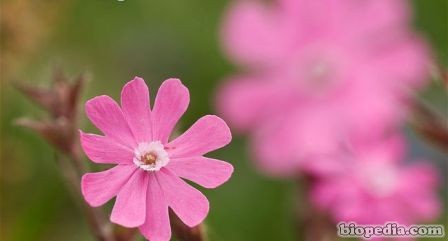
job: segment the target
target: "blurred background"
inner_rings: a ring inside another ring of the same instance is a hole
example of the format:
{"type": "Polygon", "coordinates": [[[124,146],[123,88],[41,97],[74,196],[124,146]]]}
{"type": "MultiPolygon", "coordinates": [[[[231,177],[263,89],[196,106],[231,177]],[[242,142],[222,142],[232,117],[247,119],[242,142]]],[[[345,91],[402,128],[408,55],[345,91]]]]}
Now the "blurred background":
{"type": "MultiPolygon", "coordinates": [[[[20,0],[1,0],[1,7],[1,170],[0,179],[1,197],[0,208],[1,222],[0,239],[7,241],[43,240],[47,241],[94,240],[77,205],[70,195],[55,161],[54,149],[29,130],[14,125],[14,119],[21,117],[45,117],[45,113],[23,97],[11,84],[18,82],[41,86],[49,85],[53,68],[62,67],[71,77],[85,72],[88,81],[82,95],[83,101],[97,95],[106,94],[118,99],[122,85],[137,75],[143,77],[149,85],[153,94],[163,80],[172,77],[178,77],[189,87],[191,98],[190,107],[179,126],[179,130],[185,130],[197,119],[205,114],[213,113],[213,95],[220,81],[235,69],[224,57],[220,48],[218,32],[223,14],[229,1],[174,0],[156,1],[132,0],[119,1],[113,0],[91,1],[84,0],[46,1],[20,0]]],[[[210,200],[211,210],[206,222],[211,241],[241,241],[294,240],[295,235],[293,219],[295,187],[293,182],[270,179],[259,174],[251,165],[244,137],[236,136],[231,145],[210,155],[231,162],[235,167],[235,173],[230,181],[216,190],[202,190],[210,200]]],[[[448,0],[414,0],[415,28],[425,36],[432,46],[439,62],[444,66],[448,66],[448,0]]],[[[446,181],[448,158],[408,128],[407,132],[412,148],[412,155],[433,160],[444,177],[444,185],[440,194],[446,203],[446,181]]],[[[448,99],[446,89],[440,81],[435,80],[420,96],[448,116],[448,99]]],[[[97,132],[81,113],[81,128],[97,132]]],[[[447,224],[446,218],[442,218],[438,223],[447,224]]]]}

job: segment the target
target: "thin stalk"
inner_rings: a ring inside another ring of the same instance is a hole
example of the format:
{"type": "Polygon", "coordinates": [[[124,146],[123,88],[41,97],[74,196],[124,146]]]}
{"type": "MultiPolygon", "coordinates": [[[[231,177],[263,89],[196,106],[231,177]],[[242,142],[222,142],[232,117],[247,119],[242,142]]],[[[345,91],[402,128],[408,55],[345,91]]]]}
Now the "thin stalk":
{"type": "Polygon", "coordinates": [[[95,237],[99,241],[116,241],[116,240],[112,232],[112,228],[110,224],[105,217],[104,212],[99,208],[93,208],[89,206],[82,200],[78,194],[81,192],[80,183],[80,178],[83,171],[79,169],[79,165],[74,164],[80,160],[75,161],[74,156],[69,156],[70,162],[60,154],[56,154],[56,158],[59,165],[69,186],[74,197],[84,213],[88,223],[90,229],[95,237]]]}
{"type": "Polygon", "coordinates": [[[172,229],[175,235],[178,239],[178,240],[185,241],[207,241],[208,239],[207,240],[205,229],[203,225],[201,224],[192,228],[191,228],[187,226],[170,210],[170,221],[172,229]]]}
{"type": "Polygon", "coordinates": [[[297,195],[296,218],[297,240],[300,241],[308,240],[317,241],[326,241],[337,240],[336,233],[337,232],[336,227],[322,212],[320,212],[315,208],[307,197],[309,196],[309,189],[313,182],[315,181],[313,177],[309,176],[300,176],[297,180],[297,195]]]}

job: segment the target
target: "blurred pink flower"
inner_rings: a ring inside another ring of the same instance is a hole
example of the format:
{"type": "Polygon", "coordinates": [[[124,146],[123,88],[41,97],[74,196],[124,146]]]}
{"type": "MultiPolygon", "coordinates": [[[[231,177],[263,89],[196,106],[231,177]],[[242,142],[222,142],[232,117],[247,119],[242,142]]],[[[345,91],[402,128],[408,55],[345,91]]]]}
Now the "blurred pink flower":
{"type": "Polygon", "coordinates": [[[102,172],[85,174],[82,179],[82,192],[86,201],[93,207],[101,206],[114,197],[117,196],[111,216],[111,221],[126,227],[138,227],[144,236],[153,241],[167,241],[172,237],[168,213],[169,206],[187,226],[193,227],[202,222],[208,213],[209,203],[205,196],[180,178],[185,178],[207,188],[214,188],[229,180],[234,168],[229,163],[205,157],[203,155],[228,144],[231,140],[231,133],[225,122],[217,116],[208,115],[201,118],[183,134],[171,141],[168,140],[175,125],[186,110],[189,102],[189,90],[177,79],[168,79],[161,86],[156,97],[154,107],[150,109],[149,91],[143,79],[137,77],[124,86],[121,95],[121,108],[110,96],[98,96],[86,102],[86,113],[90,120],[103,132],[104,136],[80,132],[82,147],[89,158],[96,163],[117,164],[113,168],[102,172]]]}
{"type": "Polygon", "coordinates": [[[406,164],[402,163],[405,152],[403,141],[400,136],[374,143],[368,143],[358,144],[332,158],[338,159],[339,166],[319,179],[311,188],[310,198],[314,206],[329,213],[336,222],[343,221],[352,221],[362,224],[383,224],[390,221],[394,221],[406,225],[433,220],[441,213],[441,204],[437,195],[437,189],[440,183],[438,173],[428,162],[422,161],[406,164]]]}
{"type": "Polygon", "coordinates": [[[428,73],[427,69],[430,59],[425,43],[416,35],[410,31],[410,14],[406,1],[374,0],[278,0],[270,4],[254,0],[241,0],[234,3],[229,10],[223,26],[223,42],[227,53],[232,60],[247,69],[248,73],[231,77],[218,92],[217,107],[236,129],[249,132],[252,136],[253,151],[262,168],[271,174],[286,175],[297,172],[309,156],[332,151],[350,135],[364,136],[381,135],[382,131],[399,123],[405,117],[406,109],[402,102],[408,98],[412,90],[423,85],[428,73]]]}

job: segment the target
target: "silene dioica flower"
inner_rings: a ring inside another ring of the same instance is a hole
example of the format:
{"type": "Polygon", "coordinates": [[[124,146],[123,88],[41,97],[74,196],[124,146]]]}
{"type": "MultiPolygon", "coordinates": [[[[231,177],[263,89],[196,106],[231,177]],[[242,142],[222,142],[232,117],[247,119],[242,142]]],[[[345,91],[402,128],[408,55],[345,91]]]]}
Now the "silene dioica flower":
{"type": "Polygon", "coordinates": [[[442,210],[442,204],[439,199],[437,190],[441,183],[441,179],[436,169],[426,161],[420,160],[409,163],[404,162],[406,150],[404,138],[397,134],[380,140],[365,142],[356,142],[350,147],[333,156],[337,161],[338,165],[315,183],[311,189],[311,198],[313,205],[329,214],[335,222],[343,221],[350,222],[356,222],[360,224],[381,224],[392,221],[405,225],[431,221],[437,218],[442,210]]]}
{"type": "Polygon", "coordinates": [[[235,1],[228,11],[223,25],[222,38],[225,50],[232,61],[246,71],[230,77],[228,82],[221,88],[217,100],[219,109],[232,126],[251,135],[252,151],[259,166],[268,173],[281,176],[294,175],[313,161],[316,155],[327,154],[337,151],[341,142],[354,135],[366,138],[376,138],[391,128],[399,127],[406,116],[406,107],[413,91],[425,84],[431,59],[429,51],[423,39],[411,30],[411,14],[407,1],[397,0],[277,0],[268,2],[259,0],[235,1]]]}
{"type": "Polygon", "coordinates": [[[117,166],[102,172],[85,174],[82,179],[82,192],[86,201],[93,207],[101,206],[116,196],[116,200],[110,218],[112,222],[127,227],[137,227],[146,238],[152,241],[168,241],[171,236],[168,208],[171,208],[174,212],[187,226],[192,227],[202,223],[209,210],[209,202],[203,194],[186,183],[182,178],[190,180],[206,188],[214,188],[229,180],[234,168],[229,163],[202,156],[207,153],[227,145],[231,140],[231,133],[225,122],[217,116],[208,115],[201,118],[183,134],[173,140],[169,139],[175,125],[186,110],[189,103],[189,90],[177,79],[167,79],[161,86],[155,99],[154,107],[150,108],[149,90],[143,79],[137,77],[124,86],[121,95],[121,108],[111,97],[103,95],[93,98],[86,103],[86,114],[96,127],[102,131],[104,135],[89,134],[80,132],[81,144],[88,157],[95,163],[113,164],[117,166]]]}

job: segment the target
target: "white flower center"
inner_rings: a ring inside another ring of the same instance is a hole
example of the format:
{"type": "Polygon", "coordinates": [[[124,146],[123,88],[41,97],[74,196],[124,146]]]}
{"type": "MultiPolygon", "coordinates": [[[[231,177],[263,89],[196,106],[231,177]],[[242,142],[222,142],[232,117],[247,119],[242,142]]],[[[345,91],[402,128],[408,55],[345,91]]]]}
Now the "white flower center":
{"type": "Polygon", "coordinates": [[[334,87],[337,83],[338,76],[336,67],[332,60],[324,56],[317,56],[311,59],[301,67],[303,69],[302,80],[305,80],[301,84],[304,88],[312,93],[317,94],[325,94],[334,87]]]}
{"type": "Polygon", "coordinates": [[[344,83],[343,71],[342,69],[345,64],[345,61],[343,56],[338,49],[330,46],[317,44],[308,46],[299,54],[292,70],[294,74],[299,80],[298,86],[303,94],[313,97],[325,97],[339,89],[344,83]]]}
{"type": "Polygon", "coordinates": [[[363,183],[368,191],[373,195],[379,197],[384,197],[388,196],[393,193],[396,189],[397,183],[397,174],[395,170],[390,167],[385,166],[381,165],[372,165],[362,171],[362,175],[363,183]]]}
{"type": "Polygon", "coordinates": [[[169,159],[168,154],[165,150],[163,145],[160,141],[148,142],[139,143],[138,147],[134,151],[135,155],[133,161],[135,165],[144,170],[149,171],[158,171],[169,163],[169,159]]]}
{"type": "Polygon", "coordinates": [[[333,66],[330,62],[325,59],[321,59],[311,64],[308,74],[311,83],[312,82],[317,86],[321,86],[327,84],[327,82],[331,76],[331,75],[334,70],[333,71],[333,66]]]}

